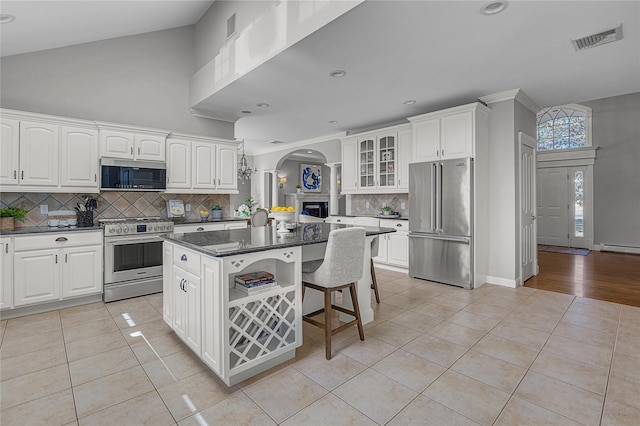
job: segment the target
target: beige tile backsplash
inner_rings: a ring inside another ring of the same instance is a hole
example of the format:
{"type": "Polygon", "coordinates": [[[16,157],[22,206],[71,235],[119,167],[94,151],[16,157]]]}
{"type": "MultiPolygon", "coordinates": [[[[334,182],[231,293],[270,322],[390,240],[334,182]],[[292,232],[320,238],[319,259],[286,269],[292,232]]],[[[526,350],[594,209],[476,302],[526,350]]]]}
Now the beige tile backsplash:
{"type": "Polygon", "coordinates": [[[409,195],[404,193],[402,194],[381,194],[351,195],[351,214],[356,215],[375,215],[380,211],[383,206],[387,205],[391,207],[393,211],[399,212],[401,217],[409,217],[409,195]],[[367,202],[369,202],[369,208],[365,207],[367,202]],[[402,203],[404,203],[404,209],[402,209],[402,203]]]}
{"type": "Polygon", "coordinates": [[[185,204],[191,204],[191,211],[186,213],[189,219],[198,219],[200,209],[210,210],[211,205],[218,204],[223,208],[224,216],[230,216],[230,196],[226,194],[209,195],[205,194],[169,194],[150,192],[109,191],[91,195],[63,193],[56,194],[46,193],[0,193],[0,207],[19,207],[29,211],[25,223],[16,222],[16,228],[28,226],[42,226],[47,224],[47,215],[40,213],[39,205],[47,205],[49,211],[60,210],[74,210],[78,202],[84,204],[86,196],[95,198],[99,204],[94,216],[94,222],[102,218],[148,217],[155,216],[166,218],[166,201],[172,199],[182,199],[185,204]]]}

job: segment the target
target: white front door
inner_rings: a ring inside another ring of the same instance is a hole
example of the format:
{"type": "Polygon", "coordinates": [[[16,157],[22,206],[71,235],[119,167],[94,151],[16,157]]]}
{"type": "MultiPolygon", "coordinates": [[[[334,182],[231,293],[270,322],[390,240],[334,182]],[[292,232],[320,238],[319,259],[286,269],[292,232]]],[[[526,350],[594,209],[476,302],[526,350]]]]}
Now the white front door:
{"type": "Polygon", "coordinates": [[[538,192],[537,190],[538,243],[540,244],[593,249],[593,221],[592,217],[593,205],[593,165],[584,166],[543,168],[538,169],[537,174],[538,192]]]}
{"type": "Polygon", "coordinates": [[[532,137],[520,132],[520,201],[521,223],[521,249],[520,253],[521,263],[521,283],[537,274],[537,244],[536,221],[536,159],[535,154],[536,140],[532,137]]]}
{"type": "Polygon", "coordinates": [[[537,214],[538,222],[537,226],[538,242],[540,244],[560,246],[569,246],[568,229],[568,214],[569,206],[568,202],[567,167],[558,167],[556,168],[545,168],[537,170],[537,214]]]}

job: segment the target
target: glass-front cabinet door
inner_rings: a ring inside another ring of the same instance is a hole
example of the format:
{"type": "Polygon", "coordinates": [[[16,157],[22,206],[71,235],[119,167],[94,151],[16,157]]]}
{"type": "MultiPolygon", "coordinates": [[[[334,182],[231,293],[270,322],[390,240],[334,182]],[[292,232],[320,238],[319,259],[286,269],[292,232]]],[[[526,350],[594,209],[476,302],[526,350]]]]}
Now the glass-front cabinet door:
{"type": "Polygon", "coordinates": [[[378,137],[378,172],[377,187],[396,187],[397,183],[396,174],[397,176],[397,151],[396,136],[392,135],[387,135],[378,137]]]}
{"type": "Polygon", "coordinates": [[[368,138],[359,140],[359,159],[360,157],[359,165],[360,169],[359,188],[372,188],[376,186],[375,177],[376,179],[375,166],[376,139],[372,138],[368,138]]]}

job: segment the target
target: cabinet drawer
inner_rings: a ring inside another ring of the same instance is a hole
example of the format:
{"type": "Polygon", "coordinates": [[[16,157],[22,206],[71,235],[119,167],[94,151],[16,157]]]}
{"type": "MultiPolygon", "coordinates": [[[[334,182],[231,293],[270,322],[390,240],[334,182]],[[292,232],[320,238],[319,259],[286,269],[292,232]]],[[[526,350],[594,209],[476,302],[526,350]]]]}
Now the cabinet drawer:
{"type": "Polygon", "coordinates": [[[399,220],[381,219],[380,222],[380,227],[388,228],[392,228],[399,232],[403,231],[408,232],[409,228],[409,222],[406,220],[399,220]]]}
{"type": "Polygon", "coordinates": [[[200,254],[191,250],[183,248],[179,246],[174,246],[173,255],[173,264],[183,269],[198,275],[200,274],[200,254]]]}
{"type": "Polygon", "coordinates": [[[197,223],[195,224],[190,224],[178,225],[174,226],[174,232],[179,233],[188,233],[197,232],[212,231],[225,230],[225,223],[197,223]]]}
{"type": "Polygon", "coordinates": [[[55,232],[38,235],[18,236],[14,236],[14,250],[19,251],[39,249],[58,248],[92,245],[102,245],[103,241],[103,235],[102,231],[96,231],[92,232],[55,232]]]}

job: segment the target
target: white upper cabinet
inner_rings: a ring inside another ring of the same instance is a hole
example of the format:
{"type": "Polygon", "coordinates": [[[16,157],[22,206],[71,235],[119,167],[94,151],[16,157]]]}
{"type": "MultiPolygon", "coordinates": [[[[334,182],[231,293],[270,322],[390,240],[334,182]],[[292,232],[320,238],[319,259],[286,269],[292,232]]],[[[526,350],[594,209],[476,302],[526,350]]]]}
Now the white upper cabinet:
{"type": "Polygon", "coordinates": [[[191,189],[191,141],[179,139],[173,139],[169,138],[166,145],[167,151],[166,157],[167,159],[167,189],[191,189]]]}
{"type": "Polygon", "coordinates": [[[409,118],[412,124],[413,138],[413,154],[411,162],[421,162],[470,157],[475,157],[475,153],[478,129],[477,120],[486,120],[490,109],[479,103],[470,104],[409,118]]]}
{"type": "Polygon", "coordinates": [[[218,144],[216,157],[217,161],[217,189],[224,189],[237,190],[237,147],[234,145],[222,145],[218,144]]]}
{"type": "Polygon", "coordinates": [[[411,153],[412,143],[412,134],[411,129],[406,129],[398,132],[398,171],[397,175],[398,183],[398,189],[402,189],[408,192],[409,182],[409,168],[408,166],[411,159],[412,151],[411,153]]]}
{"type": "Polygon", "coordinates": [[[342,148],[341,187],[343,192],[350,191],[356,191],[358,187],[357,184],[358,156],[357,152],[358,144],[356,139],[342,141],[342,148]]]}
{"type": "Polygon", "coordinates": [[[166,192],[173,193],[237,193],[237,145],[229,142],[186,135],[173,135],[166,141],[167,175],[167,187],[166,192]]]}
{"type": "Polygon", "coordinates": [[[61,126],[60,131],[60,186],[79,187],[84,187],[98,189],[98,132],[96,129],[61,126]]]}
{"type": "Polygon", "coordinates": [[[18,185],[19,159],[19,136],[20,124],[18,120],[10,119],[2,117],[0,124],[1,131],[0,140],[0,184],[5,185],[18,185]]]}
{"type": "Polygon", "coordinates": [[[166,136],[138,135],[134,135],[134,139],[135,153],[134,158],[137,160],[165,161],[165,140],[166,136]]]}
{"type": "Polygon", "coordinates": [[[91,122],[2,109],[3,116],[1,122],[2,135],[0,159],[0,182],[5,192],[99,192],[98,175],[99,160],[98,155],[98,131],[91,122]]]}
{"type": "Polygon", "coordinates": [[[194,142],[192,145],[192,164],[193,170],[192,179],[193,188],[208,189],[215,189],[216,185],[216,172],[215,168],[216,162],[216,145],[210,143],[200,142],[194,142]]]}
{"type": "Polygon", "coordinates": [[[400,192],[407,189],[408,164],[411,140],[410,135],[411,130],[408,125],[402,125],[354,136],[342,141],[342,193],[349,193],[400,192]]]}
{"type": "Polygon", "coordinates": [[[117,130],[100,128],[100,153],[101,157],[115,158],[135,160],[165,161],[165,140],[168,133],[164,133],[150,134],[138,132],[134,129],[129,130],[117,130]]]}
{"type": "Polygon", "coordinates": [[[20,172],[19,179],[20,185],[30,185],[46,187],[51,186],[57,186],[59,181],[58,170],[58,156],[59,126],[56,125],[24,121],[20,121],[20,152],[19,156],[20,172]]]}

